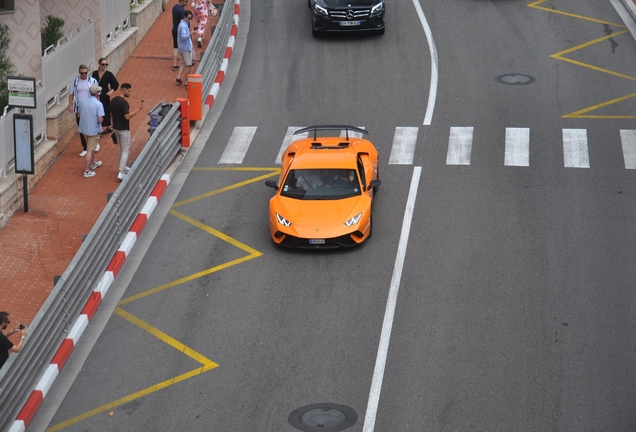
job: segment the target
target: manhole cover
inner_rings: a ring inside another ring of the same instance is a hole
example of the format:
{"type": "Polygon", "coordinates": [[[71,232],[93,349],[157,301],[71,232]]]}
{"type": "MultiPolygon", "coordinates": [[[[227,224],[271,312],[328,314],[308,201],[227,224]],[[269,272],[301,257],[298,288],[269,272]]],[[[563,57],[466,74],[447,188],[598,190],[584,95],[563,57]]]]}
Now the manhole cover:
{"type": "Polygon", "coordinates": [[[300,430],[307,432],[335,432],[342,431],[349,428],[355,424],[358,418],[357,414],[352,408],[341,405],[329,403],[322,403],[304,406],[293,411],[289,416],[288,420],[291,425],[300,430]]]}
{"type": "Polygon", "coordinates": [[[535,78],[529,75],[521,74],[505,74],[496,77],[496,81],[504,84],[517,85],[522,85],[534,83],[536,80],[535,78]]]}

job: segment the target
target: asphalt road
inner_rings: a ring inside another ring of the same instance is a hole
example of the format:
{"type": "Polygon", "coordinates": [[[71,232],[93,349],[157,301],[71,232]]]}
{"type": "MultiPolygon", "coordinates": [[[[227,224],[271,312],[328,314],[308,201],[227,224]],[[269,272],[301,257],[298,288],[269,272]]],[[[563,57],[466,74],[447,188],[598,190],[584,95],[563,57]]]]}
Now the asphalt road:
{"type": "Polygon", "coordinates": [[[432,59],[422,22],[412,1],[388,2],[385,36],[312,38],[306,2],[242,2],[239,52],[222,99],[206,121],[199,140],[178,173],[162,204],[164,220],[154,220],[117,283],[121,301],[110,318],[106,304],[88,340],[65,368],[30,431],[44,424],[70,431],[153,430],[296,431],[287,419],[294,410],[315,404],[348,407],[358,415],[350,431],[567,431],[636,429],[636,371],[634,267],[635,171],[627,168],[621,131],[634,129],[634,93],[636,45],[610,1],[585,0],[521,1],[458,0],[420,4],[433,36],[439,60],[432,59]],[[360,248],[340,252],[310,253],[276,249],[268,237],[267,205],[272,193],[262,182],[276,173],[275,159],[288,128],[333,123],[366,127],[379,150],[382,185],[374,208],[374,236],[360,248]],[[389,164],[397,127],[418,128],[412,163],[389,164]],[[234,134],[253,132],[253,140],[238,163],[219,164],[234,134]],[[516,166],[505,158],[520,127],[529,135],[529,149],[513,154],[516,166]],[[434,71],[439,76],[431,125],[424,124],[434,71]],[[505,74],[530,76],[531,83],[516,86],[495,80],[505,74]],[[396,298],[394,316],[387,318],[387,299],[396,298]],[[383,347],[387,349],[385,368],[377,369],[383,347]],[[389,340],[380,338],[390,324],[389,340]]]}

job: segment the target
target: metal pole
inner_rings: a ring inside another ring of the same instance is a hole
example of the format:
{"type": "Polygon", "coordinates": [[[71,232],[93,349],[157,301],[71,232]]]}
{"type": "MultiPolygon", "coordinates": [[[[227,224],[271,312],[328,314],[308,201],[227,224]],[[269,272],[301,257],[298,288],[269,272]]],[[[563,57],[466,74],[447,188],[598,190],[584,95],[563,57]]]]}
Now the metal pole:
{"type": "Polygon", "coordinates": [[[28,186],[27,175],[23,173],[23,187],[24,207],[24,213],[28,212],[28,186]]]}

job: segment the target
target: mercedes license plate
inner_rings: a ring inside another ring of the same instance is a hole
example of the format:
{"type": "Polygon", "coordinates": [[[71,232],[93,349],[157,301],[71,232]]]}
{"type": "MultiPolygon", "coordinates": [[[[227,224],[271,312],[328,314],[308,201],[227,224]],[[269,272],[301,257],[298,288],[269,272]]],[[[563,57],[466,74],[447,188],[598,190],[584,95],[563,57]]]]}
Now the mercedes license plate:
{"type": "Polygon", "coordinates": [[[362,23],[359,21],[340,21],[340,26],[358,26],[362,23]]]}
{"type": "Polygon", "coordinates": [[[314,245],[325,244],[325,239],[309,239],[309,244],[314,245]]]}

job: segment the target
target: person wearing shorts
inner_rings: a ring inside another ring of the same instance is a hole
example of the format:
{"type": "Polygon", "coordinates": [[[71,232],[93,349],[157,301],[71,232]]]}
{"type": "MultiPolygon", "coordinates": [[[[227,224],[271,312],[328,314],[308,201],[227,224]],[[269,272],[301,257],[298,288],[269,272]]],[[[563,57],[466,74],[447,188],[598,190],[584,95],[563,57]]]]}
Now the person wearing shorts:
{"type": "Polygon", "coordinates": [[[188,84],[187,80],[192,64],[192,55],[193,47],[191,35],[195,33],[197,29],[190,31],[190,22],[193,17],[193,12],[189,10],[185,10],[184,17],[179,24],[177,37],[178,47],[178,51],[182,61],[179,67],[179,72],[176,80],[178,84],[184,83],[186,88],[188,84]],[[185,69],[185,74],[183,82],[181,78],[185,69]]]}
{"type": "Polygon", "coordinates": [[[85,164],[84,177],[87,178],[95,176],[94,170],[102,165],[102,161],[93,161],[93,153],[99,144],[99,139],[102,132],[102,123],[104,115],[103,105],[98,98],[102,88],[96,85],[90,87],[90,96],[82,100],[79,105],[78,116],[79,114],[79,132],[83,134],[86,138],[87,150],[85,164]]]}

